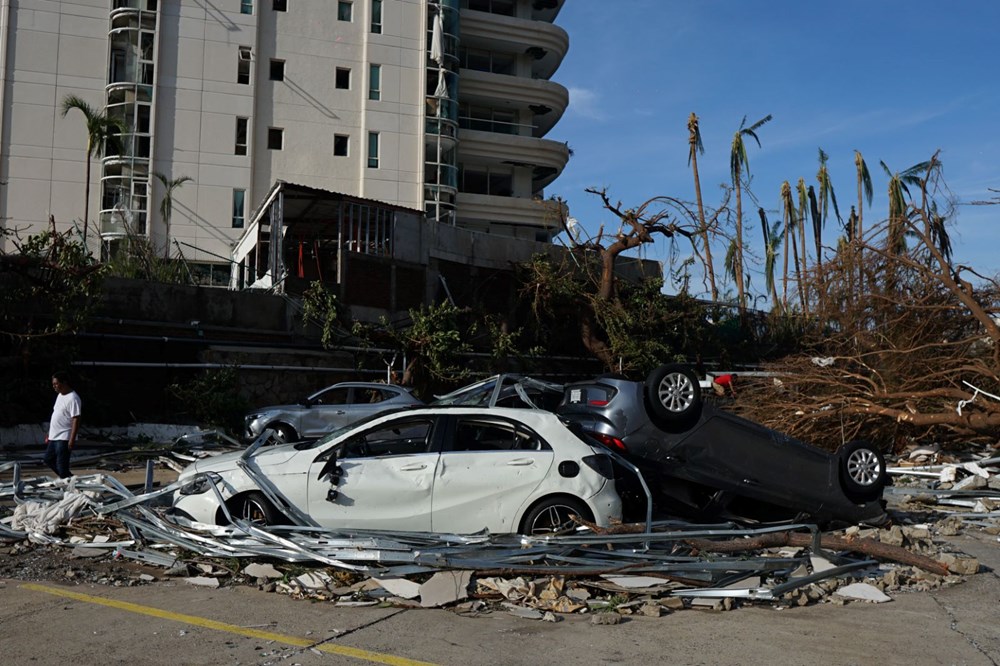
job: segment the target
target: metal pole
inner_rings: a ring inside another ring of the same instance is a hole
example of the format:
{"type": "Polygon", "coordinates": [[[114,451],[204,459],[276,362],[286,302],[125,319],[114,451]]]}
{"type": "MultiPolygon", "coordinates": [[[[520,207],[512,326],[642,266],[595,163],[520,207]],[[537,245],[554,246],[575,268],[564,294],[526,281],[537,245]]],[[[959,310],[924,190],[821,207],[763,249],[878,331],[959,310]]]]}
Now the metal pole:
{"type": "Polygon", "coordinates": [[[150,493],[153,487],[154,465],[154,461],[150,459],[146,461],[146,471],[144,488],[143,493],[150,493]]]}

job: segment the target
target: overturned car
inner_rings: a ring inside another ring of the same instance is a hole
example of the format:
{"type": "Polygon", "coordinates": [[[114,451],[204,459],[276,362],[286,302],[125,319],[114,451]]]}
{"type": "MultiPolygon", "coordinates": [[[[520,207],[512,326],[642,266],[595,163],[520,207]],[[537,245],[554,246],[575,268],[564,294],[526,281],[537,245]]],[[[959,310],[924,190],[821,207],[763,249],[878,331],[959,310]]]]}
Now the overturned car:
{"type": "MultiPolygon", "coordinates": [[[[640,468],[659,511],[699,518],[728,517],[767,521],[809,516],[818,522],[879,523],[885,520],[882,492],[887,480],[883,456],[872,444],[862,441],[848,442],[833,454],[715,407],[703,399],[697,375],[684,364],[668,364],[655,369],[643,383],[616,377],[605,377],[566,385],[557,413],[579,426],[589,435],[640,468]]],[[[645,493],[629,481],[632,475],[622,475],[617,486],[625,505],[626,520],[640,520],[645,506],[645,493]]]]}
{"type": "Polygon", "coordinates": [[[381,530],[468,533],[486,529],[494,533],[551,534],[572,527],[574,515],[604,526],[621,518],[621,503],[615,487],[612,459],[596,442],[574,433],[557,415],[541,410],[417,406],[380,414],[334,431],[317,441],[264,447],[265,436],[244,452],[226,454],[192,464],[179,477],[180,486],[173,499],[173,513],[202,523],[225,524],[236,520],[275,525],[298,524],[336,530],[381,530]]]}

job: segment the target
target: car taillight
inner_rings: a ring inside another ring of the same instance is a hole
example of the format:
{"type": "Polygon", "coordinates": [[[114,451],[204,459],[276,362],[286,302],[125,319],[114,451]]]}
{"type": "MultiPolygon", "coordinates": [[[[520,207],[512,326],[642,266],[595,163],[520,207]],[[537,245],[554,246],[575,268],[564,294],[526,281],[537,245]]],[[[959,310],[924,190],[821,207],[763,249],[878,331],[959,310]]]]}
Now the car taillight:
{"type": "Polygon", "coordinates": [[[584,463],[606,479],[612,479],[614,476],[613,466],[611,458],[606,455],[600,454],[587,456],[581,459],[584,463]]]}
{"type": "Polygon", "coordinates": [[[608,400],[591,400],[587,403],[592,406],[605,406],[610,403],[609,402],[608,400]]]}
{"type": "Polygon", "coordinates": [[[627,453],[627,449],[623,441],[616,437],[600,433],[592,432],[588,432],[587,434],[604,446],[620,453],[627,453]]]}

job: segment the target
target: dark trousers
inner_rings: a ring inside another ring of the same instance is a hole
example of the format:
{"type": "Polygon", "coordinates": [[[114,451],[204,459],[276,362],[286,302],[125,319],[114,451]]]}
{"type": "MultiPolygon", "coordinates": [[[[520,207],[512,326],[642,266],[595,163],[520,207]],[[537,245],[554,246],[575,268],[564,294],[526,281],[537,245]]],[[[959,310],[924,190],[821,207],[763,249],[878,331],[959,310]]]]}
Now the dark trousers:
{"type": "Polygon", "coordinates": [[[67,478],[71,476],[69,465],[70,457],[70,451],[68,440],[49,440],[44,458],[46,465],[56,473],[61,478],[67,478]]]}

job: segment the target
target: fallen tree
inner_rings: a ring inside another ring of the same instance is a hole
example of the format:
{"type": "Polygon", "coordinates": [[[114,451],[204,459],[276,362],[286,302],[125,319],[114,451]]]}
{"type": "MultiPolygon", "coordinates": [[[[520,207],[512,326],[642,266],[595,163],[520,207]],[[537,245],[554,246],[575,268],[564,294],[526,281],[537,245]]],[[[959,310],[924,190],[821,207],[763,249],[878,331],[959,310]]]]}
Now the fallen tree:
{"type": "Polygon", "coordinates": [[[944,193],[936,154],[913,184],[918,188],[914,196],[899,200],[886,221],[865,238],[842,242],[835,256],[819,266],[800,288],[815,293],[822,289],[823,298],[809,299],[814,305],[801,352],[768,366],[775,378],[741,394],[740,407],[745,414],[779,430],[832,448],[855,438],[873,439],[892,449],[907,439],[928,439],[945,443],[996,442],[1000,417],[1000,385],[1000,283],[952,260],[946,225],[952,211],[938,200],[944,193]]]}

